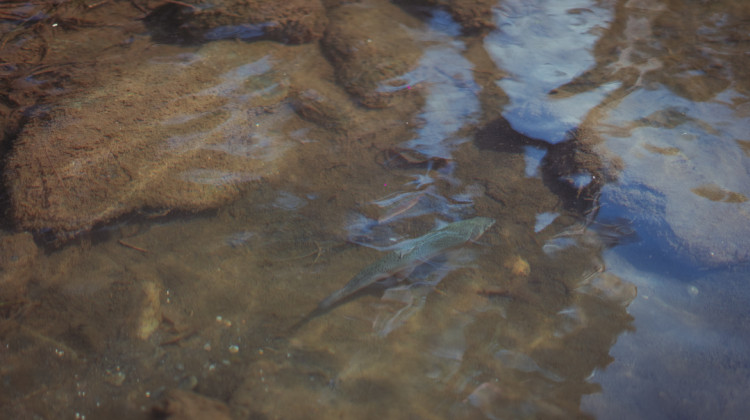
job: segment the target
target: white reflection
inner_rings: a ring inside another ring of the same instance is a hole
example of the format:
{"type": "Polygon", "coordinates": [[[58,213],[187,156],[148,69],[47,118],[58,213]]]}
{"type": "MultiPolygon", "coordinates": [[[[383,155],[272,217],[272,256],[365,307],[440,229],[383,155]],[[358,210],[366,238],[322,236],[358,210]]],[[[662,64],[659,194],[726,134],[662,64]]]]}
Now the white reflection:
{"type": "Polygon", "coordinates": [[[608,93],[619,87],[619,83],[606,84],[586,92],[563,98],[556,98],[549,95],[550,91],[572,81],[596,63],[590,51],[598,38],[596,28],[607,27],[612,19],[612,12],[588,0],[564,0],[560,1],[538,0],[533,1],[511,0],[502,2],[502,6],[494,11],[497,28],[485,38],[485,48],[497,66],[511,75],[497,82],[512,101],[504,110],[503,115],[516,130],[526,135],[553,143],[561,142],[568,131],[578,126],[589,110],[601,102],[608,93]]]}
{"type": "Polygon", "coordinates": [[[417,137],[407,142],[403,146],[420,152],[429,157],[450,158],[453,148],[468,139],[455,136],[459,130],[467,124],[475,122],[479,114],[480,106],[477,94],[482,89],[473,81],[473,64],[463,57],[464,43],[451,37],[459,31],[458,26],[446,12],[434,11],[429,30],[425,33],[415,33],[414,36],[435,44],[426,48],[418,66],[415,70],[398,77],[399,86],[393,86],[394,80],[385,81],[378,90],[385,91],[408,89],[420,84],[427,88],[424,108],[419,117],[424,123],[417,131],[417,137]]]}
{"type": "Polygon", "coordinates": [[[556,337],[563,337],[569,334],[582,329],[588,325],[588,318],[583,309],[577,306],[573,306],[564,309],[558,312],[557,327],[553,335],[556,337]]]}

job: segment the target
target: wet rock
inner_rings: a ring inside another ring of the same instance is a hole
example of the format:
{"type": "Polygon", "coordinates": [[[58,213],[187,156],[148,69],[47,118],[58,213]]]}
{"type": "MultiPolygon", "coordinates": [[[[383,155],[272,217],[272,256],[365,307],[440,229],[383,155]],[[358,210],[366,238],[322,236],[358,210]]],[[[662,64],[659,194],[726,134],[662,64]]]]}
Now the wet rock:
{"type": "Polygon", "coordinates": [[[346,4],[331,11],[329,15],[330,23],[322,44],[324,51],[336,67],[338,79],[350,94],[354,95],[366,106],[374,108],[386,107],[394,104],[395,99],[410,92],[411,88],[406,81],[399,78],[416,67],[422,54],[421,49],[407,27],[419,23],[397,7],[381,1],[373,1],[364,3],[346,4]]]}
{"type": "Polygon", "coordinates": [[[495,28],[493,18],[492,8],[497,2],[493,0],[474,0],[470,1],[450,0],[447,5],[448,10],[457,22],[459,22],[466,32],[473,33],[495,28]]]}
{"type": "Polygon", "coordinates": [[[86,85],[100,74],[81,57],[96,57],[96,61],[112,63],[125,57],[123,50],[145,31],[140,19],[144,13],[132,2],[102,2],[91,8],[79,2],[64,2],[56,3],[42,2],[30,3],[0,2],[0,34],[2,38],[0,45],[0,88],[3,98],[0,108],[0,143],[16,137],[25,120],[37,118],[44,109],[44,105],[72,90],[86,85]]]}
{"type": "Polygon", "coordinates": [[[475,33],[494,28],[492,8],[498,2],[494,0],[427,0],[398,0],[396,3],[408,6],[414,6],[425,5],[441,7],[450,13],[453,18],[460,24],[466,33],[475,33]]]}
{"type": "Polygon", "coordinates": [[[619,172],[619,161],[607,154],[594,152],[593,147],[600,140],[587,130],[577,129],[567,135],[566,140],[550,146],[541,163],[542,178],[547,186],[562,199],[566,206],[583,214],[588,213],[595,204],[602,187],[608,182],[612,182],[616,179],[619,172]]]}
{"type": "Polygon", "coordinates": [[[208,1],[189,2],[193,7],[168,1],[153,11],[146,19],[147,25],[157,39],[186,42],[226,39],[269,39],[293,44],[306,43],[321,38],[325,29],[327,21],[323,4],[317,0],[291,0],[282,2],[271,0],[226,0],[208,1]]]}
{"type": "Polygon", "coordinates": [[[324,92],[310,88],[293,94],[293,100],[292,105],[299,116],[306,120],[314,123],[321,127],[332,131],[341,132],[347,132],[354,128],[355,112],[345,92],[334,89],[328,89],[324,92]]]}
{"type": "Polygon", "coordinates": [[[197,52],[167,56],[132,65],[107,83],[62,103],[45,119],[34,119],[22,132],[6,164],[5,178],[9,192],[12,217],[19,226],[33,230],[50,229],[57,232],[77,232],[140,208],[198,211],[225,203],[236,196],[243,185],[276,172],[278,159],[288,146],[286,133],[300,128],[303,123],[286,102],[290,80],[296,72],[307,71],[306,58],[318,56],[315,46],[284,47],[271,42],[239,43],[226,41],[206,45],[197,52]],[[291,67],[290,55],[294,56],[298,71],[291,67]]]}
{"type": "Polygon", "coordinates": [[[160,300],[161,288],[156,281],[147,281],[142,286],[142,292],[143,296],[141,313],[138,317],[134,335],[141,340],[147,340],[158,327],[161,322],[161,304],[160,300]]]}
{"type": "Polygon", "coordinates": [[[166,394],[160,404],[152,409],[153,418],[176,420],[200,420],[204,419],[223,420],[231,420],[230,410],[223,402],[187,391],[177,390],[170,390],[166,394]]]}
{"type": "Polygon", "coordinates": [[[587,213],[595,203],[602,187],[608,182],[612,182],[617,179],[622,165],[617,157],[606,151],[596,149],[600,140],[597,134],[588,129],[580,128],[568,133],[565,140],[555,144],[549,144],[545,141],[527,136],[515,130],[505,118],[499,117],[479,130],[474,139],[475,143],[480,149],[515,154],[523,153],[528,146],[544,151],[544,155],[541,161],[541,175],[546,186],[561,199],[567,207],[580,213],[587,213]]]}

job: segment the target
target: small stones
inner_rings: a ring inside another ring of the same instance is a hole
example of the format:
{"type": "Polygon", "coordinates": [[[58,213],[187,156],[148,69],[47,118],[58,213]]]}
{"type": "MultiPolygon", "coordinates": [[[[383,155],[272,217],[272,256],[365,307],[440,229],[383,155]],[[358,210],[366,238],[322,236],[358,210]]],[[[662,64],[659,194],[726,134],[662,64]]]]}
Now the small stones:
{"type": "Polygon", "coordinates": [[[119,366],[114,369],[114,371],[108,370],[106,372],[104,380],[108,383],[117,387],[121,386],[124,382],[126,378],[126,374],[120,370],[119,366]]]}
{"type": "Polygon", "coordinates": [[[142,289],[144,296],[142,309],[138,319],[135,334],[136,337],[142,340],[147,340],[159,326],[161,322],[161,307],[160,300],[161,288],[154,282],[149,281],[143,284],[142,289]]]}
{"type": "Polygon", "coordinates": [[[528,262],[520,256],[517,255],[512,257],[505,261],[504,266],[505,268],[509,269],[514,276],[518,276],[527,277],[530,273],[530,266],[528,262]]]}

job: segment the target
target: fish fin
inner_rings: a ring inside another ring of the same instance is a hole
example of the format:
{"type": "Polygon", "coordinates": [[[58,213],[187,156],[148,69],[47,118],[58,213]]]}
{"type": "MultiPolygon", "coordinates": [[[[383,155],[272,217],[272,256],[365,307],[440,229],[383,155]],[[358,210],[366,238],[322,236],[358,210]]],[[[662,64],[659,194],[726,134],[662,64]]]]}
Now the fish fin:
{"type": "Polygon", "coordinates": [[[413,245],[412,247],[404,248],[397,250],[396,252],[401,259],[402,259],[414,249],[413,245]]]}
{"type": "Polygon", "coordinates": [[[394,251],[398,256],[401,259],[408,255],[415,248],[417,244],[413,239],[408,239],[398,244],[397,247],[394,251]]]}

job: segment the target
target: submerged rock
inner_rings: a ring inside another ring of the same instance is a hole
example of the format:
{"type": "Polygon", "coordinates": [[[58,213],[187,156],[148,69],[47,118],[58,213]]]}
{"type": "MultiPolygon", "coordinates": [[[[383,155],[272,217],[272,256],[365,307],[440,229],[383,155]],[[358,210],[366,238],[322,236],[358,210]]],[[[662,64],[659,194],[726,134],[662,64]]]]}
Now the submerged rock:
{"type": "Polygon", "coordinates": [[[157,38],[169,41],[209,41],[223,39],[251,39],[262,38],[295,44],[310,42],[322,38],[327,22],[324,5],[318,0],[289,0],[281,2],[272,0],[221,0],[211,1],[199,0],[184,4],[173,2],[166,2],[151,13],[146,19],[146,23],[157,38]]]}
{"type": "Polygon", "coordinates": [[[396,97],[409,91],[412,87],[400,77],[417,67],[422,51],[405,23],[419,23],[397,7],[384,2],[374,5],[367,3],[348,4],[335,8],[330,14],[331,22],[322,43],[325,52],[336,67],[338,79],[348,92],[358,98],[364,106],[379,108],[392,105],[396,97]]]}
{"type": "Polygon", "coordinates": [[[5,174],[12,216],[21,228],[35,230],[50,229],[57,232],[77,232],[141,208],[172,209],[198,211],[223,204],[237,195],[241,185],[275,173],[279,158],[288,146],[286,134],[307,124],[296,115],[287,101],[287,92],[295,73],[306,70],[305,60],[318,56],[315,46],[288,47],[268,42],[251,43],[217,42],[205,46],[198,51],[137,63],[106,84],[65,101],[52,111],[48,119],[31,121],[22,132],[7,162],[5,174]]]}

